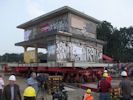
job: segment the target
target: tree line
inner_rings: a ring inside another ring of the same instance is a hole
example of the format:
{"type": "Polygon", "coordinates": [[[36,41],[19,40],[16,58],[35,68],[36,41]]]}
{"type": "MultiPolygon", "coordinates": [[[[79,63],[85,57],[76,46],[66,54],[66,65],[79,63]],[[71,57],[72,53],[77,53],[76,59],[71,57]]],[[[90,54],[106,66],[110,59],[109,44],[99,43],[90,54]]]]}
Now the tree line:
{"type": "MultiPolygon", "coordinates": [[[[132,58],[133,54],[133,27],[128,27],[120,28],[118,29],[112,26],[111,23],[107,22],[108,21],[103,21],[102,23],[97,26],[97,38],[106,42],[106,43],[103,47],[103,53],[108,56],[113,58],[115,60],[113,61],[120,62],[133,62],[133,56],[132,58]]],[[[23,53],[18,54],[14,53],[8,54],[10,53],[5,53],[5,54],[0,56],[0,62],[23,62],[23,53]]],[[[47,55],[42,53],[38,53],[39,60],[40,59],[46,60],[47,59],[47,55]]]]}
{"type": "MultiPolygon", "coordinates": [[[[24,61],[24,54],[22,53],[19,54],[15,53],[5,53],[5,54],[0,56],[0,62],[16,62],[23,63],[24,61]]],[[[43,61],[47,59],[47,55],[40,52],[38,54],[38,58],[41,62],[43,59],[43,61]]]]}
{"type": "Polygon", "coordinates": [[[118,29],[112,26],[111,23],[107,22],[108,21],[103,21],[102,23],[97,26],[97,35],[98,39],[100,39],[106,42],[106,43],[103,48],[103,53],[108,56],[112,57],[116,62],[133,62],[133,27],[128,27],[120,28],[118,29]]]}

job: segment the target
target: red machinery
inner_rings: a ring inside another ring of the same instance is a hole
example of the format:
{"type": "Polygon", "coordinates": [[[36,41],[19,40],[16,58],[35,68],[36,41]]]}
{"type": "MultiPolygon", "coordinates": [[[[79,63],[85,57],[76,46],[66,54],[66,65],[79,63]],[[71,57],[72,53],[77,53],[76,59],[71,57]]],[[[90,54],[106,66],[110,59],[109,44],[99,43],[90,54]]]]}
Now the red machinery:
{"type": "MultiPolygon", "coordinates": [[[[79,67],[48,67],[47,64],[43,63],[33,63],[29,64],[9,64],[5,66],[5,73],[7,73],[9,68],[10,68],[12,73],[18,75],[22,75],[26,76],[31,74],[31,72],[42,73],[47,73],[51,75],[62,75],[64,79],[64,81],[71,82],[80,82],[95,81],[102,78],[104,67],[111,66],[113,65],[111,64],[103,64],[105,63],[101,64],[102,63],[89,64],[89,66],[85,68],[79,67]]],[[[109,60],[107,59],[109,58],[104,56],[104,59],[108,58],[106,59],[109,60]]]]}
{"type": "MultiPolygon", "coordinates": [[[[101,78],[103,73],[103,69],[105,68],[101,67],[90,67],[85,69],[79,68],[74,68],[62,67],[64,68],[58,67],[40,67],[42,66],[34,67],[26,67],[28,66],[20,67],[8,66],[9,67],[11,67],[12,71],[13,74],[20,75],[26,75],[31,74],[31,72],[43,73],[47,73],[53,75],[62,75],[64,77],[64,81],[75,82],[84,82],[84,81],[86,82],[90,80],[94,81],[101,78]]],[[[7,65],[6,67],[7,68],[7,65]]]]}
{"type": "Polygon", "coordinates": [[[31,74],[31,72],[42,73],[47,73],[51,75],[62,75],[64,79],[64,81],[73,82],[79,82],[96,81],[97,79],[101,79],[103,73],[104,67],[111,66],[113,65],[111,64],[100,64],[102,63],[89,64],[90,66],[85,68],[79,67],[48,67],[47,64],[43,63],[45,64],[39,63],[34,63],[30,64],[9,64],[5,66],[5,73],[6,73],[8,68],[11,68],[12,73],[18,75],[22,75],[26,76],[31,74]],[[98,67],[95,67],[96,66],[98,67]]]}

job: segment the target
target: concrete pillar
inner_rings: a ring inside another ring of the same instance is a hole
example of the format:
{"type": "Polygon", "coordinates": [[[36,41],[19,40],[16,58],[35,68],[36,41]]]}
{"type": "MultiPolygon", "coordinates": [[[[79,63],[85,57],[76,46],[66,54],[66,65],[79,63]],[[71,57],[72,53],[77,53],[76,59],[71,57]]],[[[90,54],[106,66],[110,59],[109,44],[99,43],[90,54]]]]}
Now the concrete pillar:
{"type": "Polygon", "coordinates": [[[35,62],[38,62],[38,48],[36,44],[35,47],[35,62]]]}
{"type": "MultiPolygon", "coordinates": [[[[24,52],[26,52],[28,47],[27,46],[23,46],[24,48],[24,52]]],[[[24,58],[23,60],[25,63],[25,55],[23,53],[24,58]]]]}
{"type": "Polygon", "coordinates": [[[24,52],[26,52],[28,47],[26,46],[24,46],[24,52]]]}

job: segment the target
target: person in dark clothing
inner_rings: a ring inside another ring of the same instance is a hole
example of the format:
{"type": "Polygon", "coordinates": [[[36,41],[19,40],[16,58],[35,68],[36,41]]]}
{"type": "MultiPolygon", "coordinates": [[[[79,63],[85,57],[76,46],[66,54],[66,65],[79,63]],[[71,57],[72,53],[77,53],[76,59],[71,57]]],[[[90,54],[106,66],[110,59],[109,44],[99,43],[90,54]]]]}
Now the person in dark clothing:
{"type": "Polygon", "coordinates": [[[127,75],[126,71],[123,71],[121,74],[122,78],[123,78],[120,83],[119,86],[119,96],[121,99],[119,100],[131,100],[131,85],[132,87],[131,81],[127,79],[127,75]]]}
{"type": "Polygon", "coordinates": [[[2,75],[0,75],[0,100],[2,100],[2,94],[4,86],[4,81],[2,75]]]}
{"type": "Polygon", "coordinates": [[[15,85],[16,77],[13,75],[12,74],[9,78],[9,84],[6,86],[5,87],[3,91],[2,98],[2,100],[23,100],[21,98],[20,89],[19,91],[19,87],[16,83],[15,85]]]}
{"type": "Polygon", "coordinates": [[[132,68],[130,76],[130,79],[133,80],[133,68],[132,68]]]}
{"type": "Polygon", "coordinates": [[[99,90],[100,94],[100,100],[110,100],[110,97],[109,90],[112,88],[111,85],[106,79],[108,76],[108,74],[106,73],[103,74],[103,78],[98,84],[98,89],[101,89],[99,90]]]}

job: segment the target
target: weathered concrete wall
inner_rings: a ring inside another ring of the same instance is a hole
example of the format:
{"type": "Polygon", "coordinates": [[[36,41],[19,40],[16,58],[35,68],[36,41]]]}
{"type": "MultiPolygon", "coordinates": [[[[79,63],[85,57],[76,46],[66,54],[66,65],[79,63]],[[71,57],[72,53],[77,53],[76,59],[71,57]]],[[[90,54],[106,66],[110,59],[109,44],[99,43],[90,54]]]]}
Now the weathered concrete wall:
{"type": "MultiPolygon", "coordinates": [[[[82,40],[65,36],[58,35],[53,37],[49,37],[45,40],[47,40],[48,60],[49,61],[68,61],[71,59],[76,62],[99,62],[102,58],[102,45],[98,44],[94,42],[82,40]]],[[[96,24],[91,21],[88,20],[75,15],[70,13],[66,13],[66,14],[61,15],[54,18],[43,21],[42,22],[37,24],[32,27],[27,28],[25,31],[26,34],[27,32],[26,39],[28,39],[26,40],[35,38],[36,35],[41,34],[42,34],[48,31],[57,30],[67,32],[69,32],[73,34],[76,34],[87,37],[96,38],[96,24]]]]}
{"type": "Polygon", "coordinates": [[[47,58],[48,61],[56,61],[56,45],[49,45],[47,49],[48,53],[47,58]]]}
{"type": "Polygon", "coordinates": [[[37,24],[32,27],[28,27],[30,28],[25,29],[25,35],[26,33],[25,38],[26,38],[28,39],[24,39],[26,40],[35,38],[36,35],[39,34],[49,31],[56,30],[68,32],[68,14],[67,13],[62,15],[61,15],[54,18],[43,21],[42,22],[37,24]],[[26,37],[28,36],[28,38],[26,37]],[[27,34],[28,32],[28,35],[27,34]]]}
{"type": "Polygon", "coordinates": [[[79,34],[86,37],[87,35],[87,37],[96,38],[96,24],[93,22],[78,16],[70,13],[66,13],[66,14],[61,15],[54,18],[53,18],[43,21],[42,22],[35,25],[26,29],[25,30],[25,41],[27,41],[27,40],[35,38],[36,35],[39,34],[49,31],[56,30],[67,32],[69,32],[75,34],[79,34]]]}
{"type": "Polygon", "coordinates": [[[96,24],[93,22],[80,17],[73,14],[71,14],[70,17],[70,27],[69,25],[70,29],[71,34],[72,33],[79,34],[83,36],[87,36],[92,38],[96,38],[96,24]]]}
{"type": "Polygon", "coordinates": [[[60,61],[69,61],[71,59],[76,62],[99,62],[102,58],[102,47],[103,49],[102,45],[98,44],[88,41],[81,40],[73,38],[70,39],[70,37],[61,36],[57,36],[56,38],[56,42],[55,45],[50,46],[50,50],[48,46],[48,58],[53,58],[53,60],[60,61]]]}

